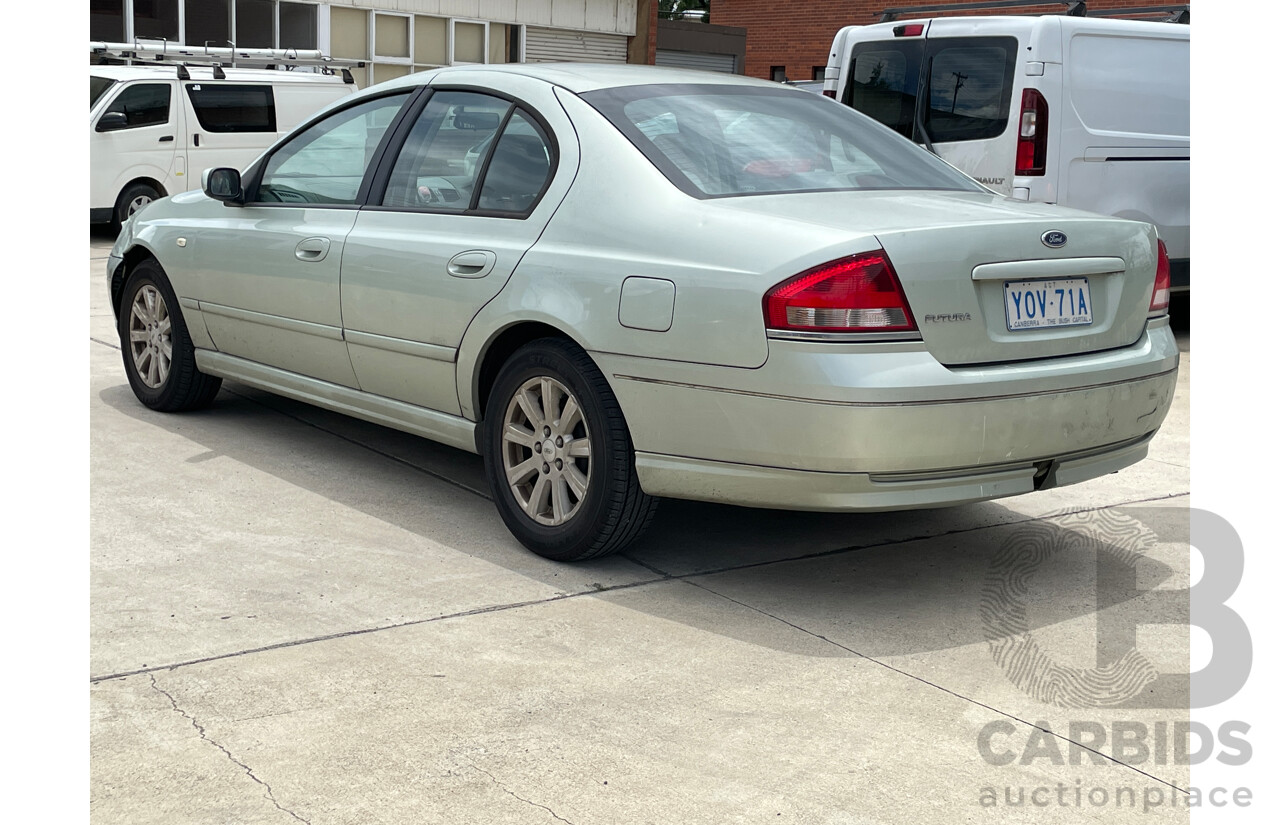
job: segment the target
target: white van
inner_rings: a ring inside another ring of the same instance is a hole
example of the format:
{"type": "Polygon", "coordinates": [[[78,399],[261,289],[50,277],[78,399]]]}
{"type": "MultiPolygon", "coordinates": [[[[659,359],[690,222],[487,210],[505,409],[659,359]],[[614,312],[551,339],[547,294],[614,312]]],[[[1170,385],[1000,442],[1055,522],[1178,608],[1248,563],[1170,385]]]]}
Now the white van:
{"type": "Polygon", "coordinates": [[[995,191],[1016,199],[1054,203],[1155,224],[1169,252],[1174,289],[1189,290],[1189,25],[1065,16],[976,16],[899,21],[843,28],[834,37],[823,92],[935,151],[942,158],[995,191]]]}
{"type": "Polygon", "coordinates": [[[339,75],[264,69],[218,69],[207,67],[90,65],[90,223],[120,222],[153,199],[201,187],[200,171],[212,167],[245,168],[270,145],[326,105],[357,90],[339,75]]]}

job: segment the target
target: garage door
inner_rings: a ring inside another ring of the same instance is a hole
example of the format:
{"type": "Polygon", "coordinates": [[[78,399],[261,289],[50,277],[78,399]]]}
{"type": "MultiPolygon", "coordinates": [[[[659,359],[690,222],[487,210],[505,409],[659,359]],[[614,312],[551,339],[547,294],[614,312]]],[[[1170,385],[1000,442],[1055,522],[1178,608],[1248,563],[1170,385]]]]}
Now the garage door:
{"type": "Polygon", "coordinates": [[[626,63],[627,40],[626,36],[589,32],[581,32],[558,29],[527,27],[525,41],[525,62],[559,62],[626,63]]]}
{"type": "Polygon", "coordinates": [[[656,65],[677,68],[693,69],[726,73],[735,73],[735,57],[731,54],[717,54],[658,49],[656,55],[656,65]]]}

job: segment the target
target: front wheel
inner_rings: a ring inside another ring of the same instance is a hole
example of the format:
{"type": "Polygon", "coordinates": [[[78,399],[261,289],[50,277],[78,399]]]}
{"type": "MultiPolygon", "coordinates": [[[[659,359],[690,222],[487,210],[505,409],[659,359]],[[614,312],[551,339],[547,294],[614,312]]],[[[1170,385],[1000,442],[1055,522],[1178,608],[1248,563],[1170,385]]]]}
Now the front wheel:
{"type": "Polygon", "coordinates": [[[212,402],[221,385],[221,379],[201,373],[196,367],[195,352],[175,295],[165,273],[154,260],[146,260],[134,267],[124,286],[118,321],[118,330],[126,374],[136,396],[145,405],[158,411],[180,411],[201,408],[212,402]]]}
{"type": "Polygon", "coordinates": [[[116,223],[123,224],[135,213],[163,196],[155,188],[148,184],[142,183],[134,183],[127,187],[121,194],[118,201],[116,211],[116,223]]]}
{"type": "Polygon", "coordinates": [[[658,501],[641,490],[635,471],[632,443],[620,407],[602,374],[586,353],[570,342],[559,339],[540,339],[518,350],[500,370],[487,403],[485,430],[485,466],[494,498],[504,522],[520,542],[537,554],[558,561],[578,561],[615,553],[635,541],[651,521],[658,501]]]}

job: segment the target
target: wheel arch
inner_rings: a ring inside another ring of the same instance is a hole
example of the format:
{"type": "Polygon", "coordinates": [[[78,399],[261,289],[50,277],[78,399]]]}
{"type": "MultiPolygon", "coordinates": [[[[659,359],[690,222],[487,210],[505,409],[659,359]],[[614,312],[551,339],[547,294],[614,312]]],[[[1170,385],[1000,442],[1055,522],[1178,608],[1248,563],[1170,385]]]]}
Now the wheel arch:
{"type": "Polygon", "coordinates": [[[154,189],[161,198],[165,197],[169,194],[163,184],[155,178],[148,175],[140,175],[130,179],[122,186],[118,190],[113,209],[118,213],[123,201],[124,195],[130,187],[139,184],[144,184],[154,189]]]}
{"type": "MultiPolygon", "coordinates": [[[[569,341],[581,346],[573,337],[558,327],[544,321],[524,320],[515,322],[495,331],[482,347],[471,375],[469,400],[477,422],[482,422],[489,395],[498,373],[506,362],[519,348],[532,341],[542,338],[557,338],[569,341]]],[[[483,429],[478,427],[477,434],[483,429]]]]}

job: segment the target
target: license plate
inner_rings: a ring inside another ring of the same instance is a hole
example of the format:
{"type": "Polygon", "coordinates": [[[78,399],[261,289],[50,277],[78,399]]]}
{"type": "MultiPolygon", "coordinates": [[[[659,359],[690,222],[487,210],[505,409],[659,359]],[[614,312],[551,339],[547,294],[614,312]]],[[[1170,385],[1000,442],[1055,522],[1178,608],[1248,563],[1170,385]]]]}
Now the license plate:
{"type": "Polygon", "coordinates": [[[1092,323],[1092,304],[1087,277],[1067,279],[1005,282],[1004,287],[1007,328],[1011,331],[1052,327],[1087,325],[1092,323]]]}

